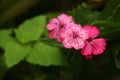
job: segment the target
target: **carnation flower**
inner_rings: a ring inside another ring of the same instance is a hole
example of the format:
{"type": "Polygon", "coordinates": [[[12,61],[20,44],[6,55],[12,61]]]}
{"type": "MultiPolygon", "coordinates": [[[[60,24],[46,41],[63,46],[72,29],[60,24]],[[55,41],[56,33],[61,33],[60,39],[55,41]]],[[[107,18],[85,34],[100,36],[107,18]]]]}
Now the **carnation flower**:
{"type": "Polygon", "coordinates": [[[84,57],[85,55],[85,58],[90,59],[97,55],[102,54],[104,51],[106,47],[106,40],[104,38],[100,38],[96,39],[96,38],[100,33],[99,29],[95,26],[93,26],[85,25],[83,29],[80,24],[75,24],[72,18],[72,16],[69,16],[65,14],[62,14],[60,15],[56,18],[51,19],[47,26],[48,32],[49,37],[52,39],[56,39],[57,41],[62,43],[65,48],[73,48],[77,50],[81,49],[81,53],[84,57]]]}
{"type": "Polygon", "coordinates": [[[63,29],[68,25],[71,23],[73,23],[72,16],[69,16],[65,14],[63,14],[59,15],[57,18],[51,19],[52,20],[48,23],[47,27],[49,35],[49,37],[55,39],[59,42],[61,42],[61,38],[60,34],[62,29],[63,29]]]}
{"type": "Polygon", "coordinates": [[[100,38],[96,39],[96,38],[100,33],[99,29],[94,26],[85,25],[84,28],[87,32],[89,37],[86,41],[85,44],[84,48],[81,50],[81,54],[84,56],[86,57],[84,58],[90,59],[97,55],[102,54],[104,51],[106,47],[106,40],[104,38],[100,38]]]}
{"type": "Polygon", "coordinates": [[[74,24],[67,25],[69,26],[66,26],[70,28],[65,29],[61,32],[62,44],[63,44],[65,48],[73,48],[77,50],[83,48],[85,43],[85,41],[88,37],[87,33],[86,32],[81,26],[81,25],[73,23],[74,24]]]}

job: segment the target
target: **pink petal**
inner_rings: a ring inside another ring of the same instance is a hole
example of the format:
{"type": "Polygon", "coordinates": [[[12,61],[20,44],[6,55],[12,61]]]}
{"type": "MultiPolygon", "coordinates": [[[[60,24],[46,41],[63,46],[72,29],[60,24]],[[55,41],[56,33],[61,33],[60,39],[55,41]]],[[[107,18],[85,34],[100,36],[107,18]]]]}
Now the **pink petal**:
{"type": "Polygon", "coordinates": [[[62,42],[63,46],[66,48],[72,48],[72,42],[73,42],[71,38],[72,37],[66,37],[62,42]]]}
{"type": "Polygon", "coordinates": [[[73,32],[75,32],[80,33],[81,31],[81,26],[79,24],[71,23],[68,25],[63,29],[62,29],[60,34],[62,38],[71,37],[73,36],[73,32]]]}
{"type": "Polygon", "coordinates": [[[58,31],[57,33],[56,29],[52,30],[50,30],[48,31],[49,35],[48,33],[49,37],[49,38],[53,38],[56,39],[57,34],[58,36],[58,31]]]}
{"type": "Polygon", "coordinates": [[[77,28],[81,28],[80,29],[83,27],[79,24],[73,23],[70,25],[74,27],[72,28],[78,30],[77,28]]]}
{"type": "Polygon", "coordinates": [[[52,20],[48,23],[47,28],[48,30],[52,30],[58,28],[59,23],[57,18],[53,18],[55,19],[50,19],[52,20]]]}
{"type": "Polygon", "coordinates": [[[62,40],[60,33],[58,31],[57,37],[56,35],[56,40],[59,42],[63,41],[62,40]]]}
{"type": "Polygon", "coordinates": [[[63,29],[60,34],[63,40],[66,38],[71,37],[72,36],[71,29],[63,29]]]}
{"type": "MultiPolygon", "coordinates": [[[[66,28],[67,24],[68,25],[70,25],[74,23],[72,19],[72,16],[69,16],[65,14],[62,14],[56,18],[51,19],[47,26],[48,31],[49,35],[50,38],[54,38],[55,39],[59,42],[61,42],[62,39],[60,33],[61,35],[62,30],[66,28]]],[[[69,27],[70,27],[71,26],[69,26],[69,27]]]]}
{"type": "Polygon", "coordinates": [[[57,17],[60,23],[65,24],[65,25],[71,22],[73,22],[72,17],[73,16],[69,16],[63,13],[64,14],[62,14],[57,17]]]}
{"type": "Polygon", "coordinates": [[[100,30],[95,26],[92,26],[86,25],[85,24],[84,29],[88,32],[89,38],[94,38],[98,36],[100,34],[100,30]]]}
{"type": "Polygon", "coordinates": [[[102,54],[106,48],[106,40],[103,38],[98,38],[100,39],[96,39],[92,40],[92,53],[95,55],[102,54]]]}
{"type": "Polygon", "coordinates": [[[88,39],[88,35],[87,31],[82,28],[81,27],[81,31],[78,31],[78,33],[80,36],[78,37],[82,38],[82,40],[86,41],[88,39]]]}
{"type": "Polygon", "coordinates": [[[81,50],[81,54],[85,56],[86,58],[89,54],[90,56],[92,52],[92,47],[90,43],[86,42],[84,48],[81,50]]]}
{"type": "Polygon", "coordinates": [[[85,43],[84,42],[82,39],[76,38],[78,39],[76,39],[71,43],[73,48],[77,50],[81,49],[82,48],[83,48],[85,43]]]}
{"type": "Polygon", "coordinates": [[[79,24],[73,24],[69,25],[72,26],[68,28],[68,26],[66,29],[62,30],[61,34],[62,42],[63,46],[64,44],[64,47],[69,48],[73,48],[77,50],[83,48],[85,43],[84,42],[87,38],[85,34],[86,34],[79,24]],[[72,36],[76,35],[76,37],[75,38],[72,36]]]}
{"type": "Polygon", "coordinates": [[[59,31],[56,29],[52,30],[50,30],[48,31],[49,35],[48,33],[49,37],[49,38],[54,39],[55,39],[59,42],[61,42],[61,37],[59,31]]]}
{"type": "Polygon", "coordinates": [[[89,55],[88,55],[83,56],[87,59],[91,59],[95,56],[91,54],[89,55]]]}
{"type": "Polygon", "coordinates": [[[84,29],[82,28],[80,24],[75,24],[75,23],[71,25],[71,28],[72,36],[75,34],[77,34],[78,38],[84,41],[89,38],[88,37],[88,36],[84,29]]]}

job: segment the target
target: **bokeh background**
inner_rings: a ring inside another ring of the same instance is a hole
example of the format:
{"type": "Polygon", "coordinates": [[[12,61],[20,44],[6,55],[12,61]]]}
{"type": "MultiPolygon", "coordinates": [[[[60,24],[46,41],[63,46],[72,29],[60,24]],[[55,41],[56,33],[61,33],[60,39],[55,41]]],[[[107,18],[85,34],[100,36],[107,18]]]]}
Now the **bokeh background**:
{"type": "MultiPolygon", "coordinates": [[[[75,54],[68,54],[67,56],[71,64],[70,64],[69,68],[62,67],[56,66],[51,66],[47,67],[36,65],[31,64],[27,62],[24,60],[22,61],[18,64],[11,68],[8,68],[6,65],[4,58],[4,51],[1,47],[0,50],[0,80],[120,80],[120,70],[116,68],[114,57],[113,57],[111,49],[108,46],[108,50],[102,55],[101,55],[98,57],[91,60],[87,60],[82,58],[82,62],[81,59],[82,56],[78,54],[74,55],[75,54]],[[70,73],[71,71],[72,73],[72,74],[70,73]]],[[[80,5],[84,3],[89,6],[92,10],[92,11],[96,11],[101,12],[104,8],[108,2],[110,0],[0,0],[0,29],[3,29],[16,28],[24,21],[27,19],[30,19],[38,15],[47,14],[47,13],[66,12],[72,10],[80,5]]]]}

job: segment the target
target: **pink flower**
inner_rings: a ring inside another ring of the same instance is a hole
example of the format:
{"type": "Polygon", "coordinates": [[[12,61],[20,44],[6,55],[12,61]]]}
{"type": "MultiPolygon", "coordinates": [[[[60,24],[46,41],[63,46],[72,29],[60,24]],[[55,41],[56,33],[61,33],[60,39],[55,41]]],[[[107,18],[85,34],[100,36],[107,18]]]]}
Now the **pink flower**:
{"type": "Polygon", "coordinates": [[[86,32],[83,28],[80,28],[82,27],[78,24],[72,23],[74,24],[67,25],[69,26],[66,26],[70,28],[64,29],[61,33],[62,40],[62,44],[63,44],[65,48],[75,48],[76,50],[80,49],[84,47],[85,41],[88,37],[87,33],[86,32]]]}
{"type": "Polygon", "coordinates": [[[49,37],[55,39],[59,42],[61,42],[61,38],[60,33],[62,30],[63,29],[68,25],[71,23],[73,23],[72,16],[69,16],[65,14],[62,14],[60,15],[56,18],[52,19],[47,26],[49,37]]]}
{"type": "Polygon", "coordinates": [[[100,34],[100,33],[99,29],[94,26],[85,25],[84,28],[88,33],[89,38],[87,40],[85,43],[85,45],[83,49],[82,48],[81,53],[84,57],[85,55],[85,58],[90,59],[97,55],[102,54],[104,51],[106,47],[106,40],[103,38],[94,39],[100,34]]]}

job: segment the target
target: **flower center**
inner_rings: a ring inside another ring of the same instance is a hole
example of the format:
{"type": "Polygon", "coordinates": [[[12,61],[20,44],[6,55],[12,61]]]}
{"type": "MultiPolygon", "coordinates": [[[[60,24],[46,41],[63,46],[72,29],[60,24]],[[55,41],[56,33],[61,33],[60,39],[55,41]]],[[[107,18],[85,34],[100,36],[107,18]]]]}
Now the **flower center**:
{"type": "Polygon", "coordinates": [[[74,33],[73,36],[73,38],[77,38],[78,37],[77,34],[74,33]]]}
{"type": "Polygon", "coordinates": [[[63,28],[63,26],[65,25],[61,24],[59,25],[59,29],[63,28]]]}
{"type": "Polygon", "coordinates": [[[92,44],[92,40],[94,39],[90,38],[87,40],[90,44],[92,44]]]}

